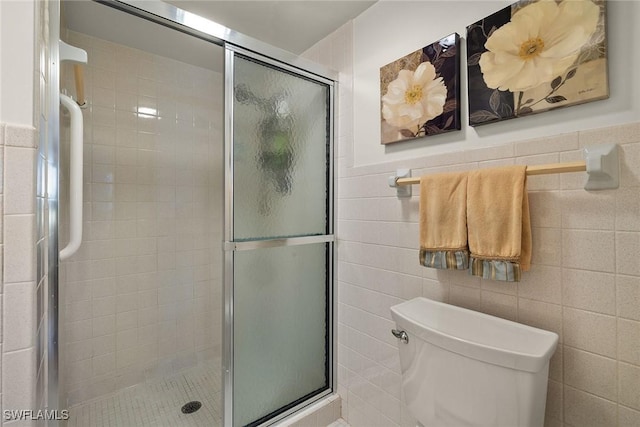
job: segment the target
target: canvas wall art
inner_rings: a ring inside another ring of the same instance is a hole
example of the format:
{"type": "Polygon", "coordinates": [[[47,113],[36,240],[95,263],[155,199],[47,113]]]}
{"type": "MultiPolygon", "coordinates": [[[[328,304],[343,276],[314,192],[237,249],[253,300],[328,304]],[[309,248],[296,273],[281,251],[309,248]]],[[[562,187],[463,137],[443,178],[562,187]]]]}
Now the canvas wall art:
{"type": "Polygon", "coordinates": [[[546,111],[557,108],[603,99],[609,97],[607,69],[606,30],[606,5],[604,0],[522,0],[467,27],[467,50],[469,117],[470,125],[474,126],[546,111]]]}
{"type": "Polygon", "coordinates": [[[459,35],[454,33],[380,68],[381,111],[381,143],[386,144],[423,137],[460,129],[459,74],[460,63],[459,56],[459,35]]]}

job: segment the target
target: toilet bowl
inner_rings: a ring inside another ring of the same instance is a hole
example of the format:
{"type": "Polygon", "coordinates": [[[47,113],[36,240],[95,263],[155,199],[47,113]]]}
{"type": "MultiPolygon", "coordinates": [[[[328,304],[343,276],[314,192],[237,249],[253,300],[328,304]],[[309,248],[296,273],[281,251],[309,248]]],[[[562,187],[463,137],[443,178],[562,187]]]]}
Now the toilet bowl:
{"type": "Polygon", "coordinates": [[[405,403],[414,418],[424,427],[454,427],[475,426],[534,427],[543,426],[544,422],[549,361],[557,345],[557,334],[481,313],[423,298],[416,298],[392,307],[391,312],[398,329],[392,331],[399,340],[402,381],[405,403]]]}

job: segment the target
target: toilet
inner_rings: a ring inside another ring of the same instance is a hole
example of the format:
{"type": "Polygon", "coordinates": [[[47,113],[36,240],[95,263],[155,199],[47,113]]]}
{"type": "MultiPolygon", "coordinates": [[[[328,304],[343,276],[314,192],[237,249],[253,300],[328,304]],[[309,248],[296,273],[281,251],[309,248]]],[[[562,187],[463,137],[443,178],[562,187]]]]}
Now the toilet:
{"type": "Polygon", "coordinates": [[[459,307],[423,298],[416,298],[391,307],[392,316],[397,326],[392,332],[398,339],[404,397],[404,402],[420,427],[460,427],[473,426],[496,427],[541,427],[544,423],[549,361],[557,347],[558,334],[459,307]]]}

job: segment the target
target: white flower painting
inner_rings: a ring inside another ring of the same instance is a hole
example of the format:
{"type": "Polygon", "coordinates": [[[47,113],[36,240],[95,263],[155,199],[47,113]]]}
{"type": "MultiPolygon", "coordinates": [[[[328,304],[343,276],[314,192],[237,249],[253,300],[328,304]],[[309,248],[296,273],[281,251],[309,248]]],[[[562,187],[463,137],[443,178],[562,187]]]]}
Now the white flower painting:
{"type": "Polygon", "coordinates": [[[458,55],[459,35],[453,34],[381,68],[381,143],[385,144],[460,129],[459,108],[459,59],[458,55]]]}
{"type": "Polygon", "coordinates": [[[605,28],[605,0],[546,0],[532,1],[528,0],[516,3],[468,27],[467,32],[470,125],[476,125],[518,117],[559,107],[577,104],[608,97],[605,28]]]}
{"type": "Polygon", "coordinates": [[[415,71],[405,70],[400,70],[398,78],[389,83],[387,92],[382,98],[382,117],[390,125],[397,128],[418,131],[421,125],[442,114],[447,94],[447,90],[442,77],[436,77],[435,67],[429,62],[422,62],[415,71]]]}

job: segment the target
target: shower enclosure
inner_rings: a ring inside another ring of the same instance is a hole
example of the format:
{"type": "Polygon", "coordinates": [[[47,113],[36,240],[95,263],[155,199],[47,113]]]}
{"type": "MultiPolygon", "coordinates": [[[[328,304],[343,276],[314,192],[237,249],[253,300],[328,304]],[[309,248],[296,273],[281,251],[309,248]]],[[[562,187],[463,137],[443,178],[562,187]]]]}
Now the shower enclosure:
{"type": "MultiPolygon", "coordinates": [[[[56,308],[49,327],[49,408],[71,409],[67,426],[269,425],[334,392],[335,372],[333,306],[333,124],[334,75],[316,65],[167,4],[153,1],[70,2],[64,3],[63,26],[50,25],[67,43],[86,50],[84,129],[84,213],[82,246],[76,254],[59,264],[59,280],[50,293],[50,306],[56,308]]],[[[69,125],[66,114],[60,113],[58,176],[48,182],[58,190],[59,208],[49,216],[58,219],[60,248],[68,241],[69,125]]],[[[60,90],[74,97],[76,77],[70,64],[60,66],[60,90]]],[[[58,89],[53,84],[51,96],[57,102],[58,89]]],[[[53,16],[59,3],[51,1],[53,16]]]]}

